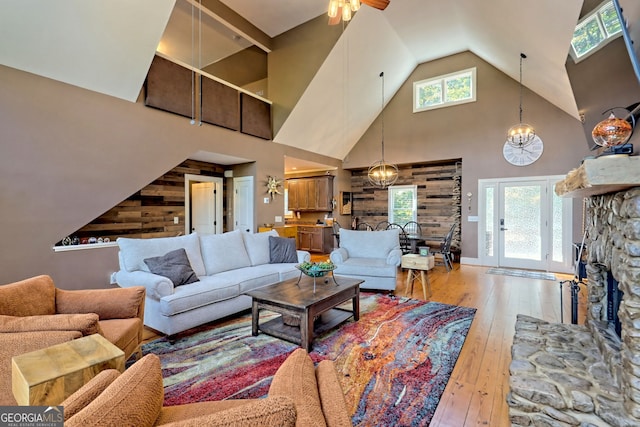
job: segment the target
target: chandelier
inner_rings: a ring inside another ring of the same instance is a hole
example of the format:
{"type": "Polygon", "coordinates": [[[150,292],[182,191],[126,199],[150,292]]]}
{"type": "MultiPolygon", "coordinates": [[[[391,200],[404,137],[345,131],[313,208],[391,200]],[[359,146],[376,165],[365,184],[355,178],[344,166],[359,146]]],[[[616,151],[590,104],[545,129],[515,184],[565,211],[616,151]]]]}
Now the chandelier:
{"type": "Polygon", "coordinates": [[[335,25],[339,23],[341,19],[346,22],[351,20],[353,13],[359,10],[361,5],[360,0],[330,0],[328,9],[329,23],[331,25],[335,25]]]}
{"type": "Polygon", "coordinates": [[[398,167],[393,164],[385,162],[384,157],[384,72],[380,72],[380,76],[382,80],[382,94],[381,117],[381,139],[382,155],[381,160],[373,163],[368,170],[368,179],[372,185],[383,188],[394,184],[398,178],[398,167]]]}
{"type": "Polygon", "coordinates": [[[528,146],[534,139],[536,134],[534,128],[530,125],[522,122],[522,94],[523,90],[522,79],[522,65],[523,61],[526,57],[525,53],[520,53],[520,92],[519,115],[519,124],[512,126],[507,133],[507,141],[512,147],[521,148],[528,146]]]}

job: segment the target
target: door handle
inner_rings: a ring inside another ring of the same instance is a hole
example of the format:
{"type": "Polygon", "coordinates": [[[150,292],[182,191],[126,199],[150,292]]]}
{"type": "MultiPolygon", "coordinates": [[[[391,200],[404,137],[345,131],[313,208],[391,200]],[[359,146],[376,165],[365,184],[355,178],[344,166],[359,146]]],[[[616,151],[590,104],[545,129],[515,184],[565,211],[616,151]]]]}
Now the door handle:
{"type": "Polygon", "coordinates": [[[506,231],[509,229],[502,227],[499,229],[502,231],[506,231]]]}

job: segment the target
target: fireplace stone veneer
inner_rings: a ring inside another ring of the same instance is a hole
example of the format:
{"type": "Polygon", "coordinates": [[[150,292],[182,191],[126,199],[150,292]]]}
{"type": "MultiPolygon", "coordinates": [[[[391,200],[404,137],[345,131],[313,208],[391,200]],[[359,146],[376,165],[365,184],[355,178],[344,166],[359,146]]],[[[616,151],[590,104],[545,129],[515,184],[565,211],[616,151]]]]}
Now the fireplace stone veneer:
{"type": "Polygon", "coordinates": [[[508,400],[512,425],[577,426],[640,426],[640,186],[619,192],[586,197],[587,309],[585,325],[555,324],[524,316],[518,316],[512,349],[512,362],[510,368],[510,391],[508,400]],[[607,322],[607,275],[610,271],[623,294],[618,313],[621,329],[620,339],[607,322]]]}

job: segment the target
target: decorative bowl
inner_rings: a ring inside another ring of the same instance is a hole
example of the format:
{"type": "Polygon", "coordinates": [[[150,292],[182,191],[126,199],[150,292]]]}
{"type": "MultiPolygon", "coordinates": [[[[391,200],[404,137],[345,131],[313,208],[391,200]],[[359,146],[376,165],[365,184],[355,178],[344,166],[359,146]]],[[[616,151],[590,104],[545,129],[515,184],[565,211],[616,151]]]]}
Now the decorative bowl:
{"type": "Polygon", "coordinates": [[[306,275],[310,277],[324,277],[328,273],[338,268],[334,265],[330,267],[320,267],[320,265],[316,263],[304,263],[296,265],[296,268],[306,275]]]}
{"type": "Polygon", "coordinates": [[[592,136],[595,143],[603,147],[611,147],[624,144],[628,141],[633,131],[631,124],[625,120],[618,118],[611,114],[608,119],[601,121],[595,126],[592,132],[592,136]]]}

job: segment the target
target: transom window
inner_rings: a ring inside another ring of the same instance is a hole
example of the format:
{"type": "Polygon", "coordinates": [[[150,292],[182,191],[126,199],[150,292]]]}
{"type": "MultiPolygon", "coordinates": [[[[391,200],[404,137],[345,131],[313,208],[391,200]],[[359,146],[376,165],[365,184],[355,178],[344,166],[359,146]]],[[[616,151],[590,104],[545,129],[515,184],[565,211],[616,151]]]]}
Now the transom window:
{"type": "Polygon", "coordinates": [[[416,82],[413,85],[413,113],[465,103],[476,101],[476,67],[416,82]]]}
{"type": "Polygon", "coordinates": [[[601,48],[613,39],[621,35],[622,27],[612,1],[608,0],[581,19],[575,29],[571,43],[571,55],[576,63],[578,62],[601,48]]]}

